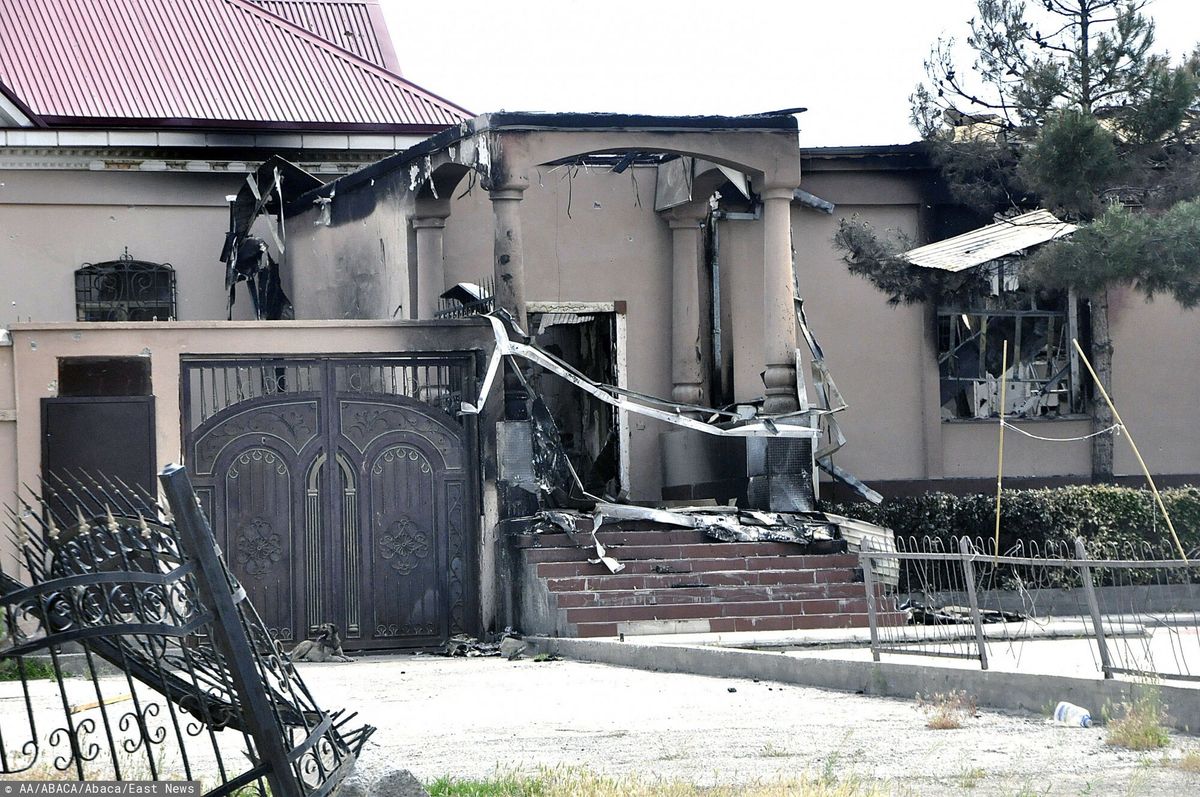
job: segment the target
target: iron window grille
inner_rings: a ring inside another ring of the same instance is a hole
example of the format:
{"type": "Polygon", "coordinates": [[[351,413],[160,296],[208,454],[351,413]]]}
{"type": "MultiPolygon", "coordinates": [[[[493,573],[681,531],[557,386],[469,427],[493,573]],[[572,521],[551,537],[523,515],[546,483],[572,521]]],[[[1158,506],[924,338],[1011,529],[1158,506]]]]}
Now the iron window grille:
{"type": "Polygon", "coordinates": [[[160,264],[132,259],[126,247],[124,254],[115,260],[84,265],[75,272],[77,321],[139,321],[174,320],[176,312],[176,296],[175,273],[170,264],[160,264]]]}

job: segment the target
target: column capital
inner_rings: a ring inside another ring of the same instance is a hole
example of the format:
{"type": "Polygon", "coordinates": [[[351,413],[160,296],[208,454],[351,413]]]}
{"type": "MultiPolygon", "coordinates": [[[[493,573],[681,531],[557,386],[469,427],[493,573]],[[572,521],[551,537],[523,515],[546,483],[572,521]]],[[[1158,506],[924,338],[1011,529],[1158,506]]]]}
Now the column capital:
{"type": "Polygon", "coordinates": [[[444,228],[446,224],[446,216],[417,216],[410,219],[414,229],[444,228]]]}
{"type": "Polygon", "coordinates": [[[496,173],[488,175],[485,179],[483,185],[488,192],[491,199],[503,199],[520,200],[524,191],[529,187],[529,180],[527,174],[519,173],[496,173]]]}
{"type": "Polygon", "coordinates": [[[415,227],[418,220],[443,220],[451,216],[451,204],[449,198],[443,198],[437,199],[425,197],[417,199],[412,216],[415,227]]]}
{"type": "Polygon", "coordinates": [[[759,195],[763,201],[778,200],[786,200],[790,202],[794,197],[795,187],[779,186],[765,186],[759,190],[759,195]]]}
{"type": "Polygon", "coordinates": [[[495,187],[488,190],[489,198],[493,201],[517,201],[522,200],[524,191],[528,188],[527,184],[523,185],[508,185],[499,187],[495,187]]]}

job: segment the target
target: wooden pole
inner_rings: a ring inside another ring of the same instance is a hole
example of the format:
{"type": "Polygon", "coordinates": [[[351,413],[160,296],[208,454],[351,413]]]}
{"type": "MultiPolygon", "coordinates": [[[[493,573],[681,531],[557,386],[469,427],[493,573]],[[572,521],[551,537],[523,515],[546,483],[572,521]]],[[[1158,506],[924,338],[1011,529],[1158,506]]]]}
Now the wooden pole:
{"type": "Polygon", "coordinates": [[[1134,454],[1145,476],[1159,508],[1166,522],[1177,549],[1182,559],[1187,562],[1188,558],[1174,527],[1157,487],[1129,429],[1125,425],[1117,409],[1076,339],[1071,340],[1079,355],[1080,359],[1084,363],[1100,393],[1109,407],[1118,426],[1122,428],[1134,454]]]}
{"type": "Polygon", "coordinates": [[[1004,340],[1003,345],[999,416],[1000,420],[996,497],[994,544],[994,555],[999,556],[999,536],[1000,532],[1002,477],[1003,470],[1006,397],[1007,369],[1007,359],[1008,341],[1004,340]]]}

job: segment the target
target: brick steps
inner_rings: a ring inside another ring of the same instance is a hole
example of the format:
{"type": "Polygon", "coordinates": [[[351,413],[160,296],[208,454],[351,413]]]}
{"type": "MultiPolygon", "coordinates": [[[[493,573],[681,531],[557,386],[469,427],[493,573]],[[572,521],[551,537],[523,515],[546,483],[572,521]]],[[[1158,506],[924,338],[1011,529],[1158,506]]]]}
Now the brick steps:
{"type": "Polygon", "coordinates": [[[703,619],[718,617],[765,617],[781,615],[816,615],[846,613],[867,613],[866,597],[782,601],[726,602],[710,602],[683,604],[621,606],[607,605],[567,609],[566,618],[571,623],[647,620],[670,620],[703,619]]]}
{"type": "Polygon", "coordinates": [[[801,601],[822,599],[863,598],[862,584],[783,584],[779,585],[744,585],[677,587],[642,589],[615,589],[556,591],[559,609],[569,609],[593,606],[609,606],[614,607],[706,603],[715,601],[723,603],[744,602],[801,601]]]}
{"type": "Polygon", "coordinates": [[[619,573],[611,573],[602,565],[589,563],[595,552],[575,545],[565,534],[550,533],[516,539],[524,580],[522,611],[525,632],[586,637],[647,633],[763,631],[862,627],[868,625],[867,602],[857,556],[848,554],[815,554],[794,543],[762,542],[719,542],[699,531],[654,525],[646,521],[604,527],[597,537],[625,568],[619,573]]]}
{"type": "Polygon", "coordinates": [[[576,637],[603,637],[621,634],[638,634],[682,632],[687,633],[723,633],[753,631],[780,631],[868,627],[867,614],[840,613],[829,615],[784,616],[762,617],[728,617],[694,621],[688,625],[680,625],[664,622],[656,627],[651,623],[637,624],[632,629],[629,623],[604,622],[582,623],[576,626],[576,637]]]}

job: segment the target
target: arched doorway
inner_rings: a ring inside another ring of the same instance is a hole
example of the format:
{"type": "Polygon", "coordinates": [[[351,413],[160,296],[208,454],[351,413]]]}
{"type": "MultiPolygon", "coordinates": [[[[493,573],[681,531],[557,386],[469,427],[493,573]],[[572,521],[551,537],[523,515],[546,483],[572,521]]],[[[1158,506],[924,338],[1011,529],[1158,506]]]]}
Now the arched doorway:
{"type": "Polygon", "coordinates": [[[185,463],[230,567],[272,632],[285,642],[309,636],[320,623],[335,622],[349,650],[433,645],[456,633],[475,632],[474,534],[474,428],[448,412],[472,391],[472,359],[415,357],[380,359],[312,358],[303,359],[187,361],[184,367],[185,463]]]}

